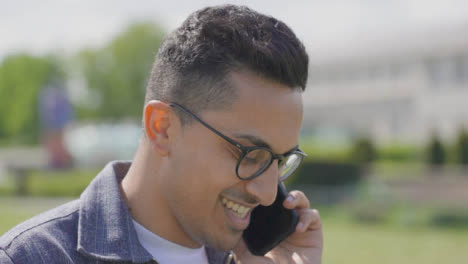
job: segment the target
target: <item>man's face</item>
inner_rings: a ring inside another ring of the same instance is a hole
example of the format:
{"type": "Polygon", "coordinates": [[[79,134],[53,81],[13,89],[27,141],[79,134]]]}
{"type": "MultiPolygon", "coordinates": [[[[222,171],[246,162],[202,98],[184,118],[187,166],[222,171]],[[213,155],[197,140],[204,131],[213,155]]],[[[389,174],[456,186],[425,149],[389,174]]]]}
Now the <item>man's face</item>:
{"type": "MultiPolygon", "coordinates": [[[[252,208],[260,204],[269,206],[275,199],[279,174],[276,160],[261,176],[244,182],[236,176],[235,169],[239,155],[238,149],[193,119],[193,124],[183,127],[172,148],[168,166],[172,171],[164,180],[163,192],[172,215],[188,238],[198,243],[224,250],[232,249],[240,239],[243,231],[248,225],[252,208]]],[[[283,85],[260,77],[250,72],[231,73],[231,83],[238,95],[231,108],[220,111],[205,111],[199,114],[200,118],[222,133],[246,146],[255,146],[260,140],[269,145],[274,153],[282,154],[290,150],[298,144],[298,137],[302,120],[302,94],[283,85]]]]}

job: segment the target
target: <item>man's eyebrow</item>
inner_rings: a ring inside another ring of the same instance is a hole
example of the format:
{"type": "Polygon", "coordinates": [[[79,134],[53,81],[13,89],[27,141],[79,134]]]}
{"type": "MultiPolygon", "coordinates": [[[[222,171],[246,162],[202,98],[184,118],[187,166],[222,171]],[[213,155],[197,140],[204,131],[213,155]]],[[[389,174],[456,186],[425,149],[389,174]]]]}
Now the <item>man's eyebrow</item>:
{"type": "MultiPolygon", "coordinates": [[[[248,134],[234,133],[233,136],[237,138],[242,139],[248,140],[248,141],[256,146],[260,147],[264,147],[269,149],[272,150],[271,146],[265,141],[262,139],[256,136],[248,134]]],[[[299,146],[297,144],[296,146],[292,148],[283,154],[285,154],[294,150],[298,149],[299,146]]]]}
{"type": "Polygon", "coordinates": [[[259,147],[263,147],[271,149],[271,147],[267,142],[260,138],[256,136],[248,134],[234,133],[236,134],[233,134],[234,137],[239,139],[243,139],[247,140],[254,145],[259,147]]]}

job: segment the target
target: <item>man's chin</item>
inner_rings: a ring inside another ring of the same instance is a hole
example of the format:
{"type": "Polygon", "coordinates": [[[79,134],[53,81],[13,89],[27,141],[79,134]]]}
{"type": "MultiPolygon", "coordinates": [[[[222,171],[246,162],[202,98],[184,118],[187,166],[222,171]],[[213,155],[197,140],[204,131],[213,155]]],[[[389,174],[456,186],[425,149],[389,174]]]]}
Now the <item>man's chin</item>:
{"type": "Polygon", "coordinates": [[[207,243],[206,246],[221,251],[229,251],[235,248],[238,244],[242,238],[242,232],[238,235],[230,235],[233,236],[227,239],[226,238],[225,236],[223,239],[215,241],[211,241],[214,243],[207,243]]]}

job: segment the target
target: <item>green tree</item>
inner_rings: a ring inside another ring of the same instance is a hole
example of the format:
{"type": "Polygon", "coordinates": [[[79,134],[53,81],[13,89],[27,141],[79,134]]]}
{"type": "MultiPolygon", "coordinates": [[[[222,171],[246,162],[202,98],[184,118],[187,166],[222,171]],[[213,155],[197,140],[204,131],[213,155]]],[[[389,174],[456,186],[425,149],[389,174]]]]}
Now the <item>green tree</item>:
{"type": "Polygon", "coordinates": [[[465,128],[461,128],[459,131],[456,143],[456,147],[457,159],[460,164],[464,165],[468,165],[468,133],[465,128]]]}
{"type": "Polygon", "coordinates": [[[42,87],[53,78],[57,78],[64,75],[59,71],[54,57],[36,57],[26,54],[17,54],[6,57],[0,66],[0,140],[3,142],[7,141],[12,142],[29,144],[38,142],[39,134],[39,119],[37,111],[38,105],[38,95],[42,87]]]}
{"type": "Polygon", "coordinates": [[[434,133],[431,137],[431,138],[428,145],[427,152],[427,160],[430,165],[434,165],[437,166],[442,165],[445,163],[446,159],[446,155],[443,144],[442,143],[437,134],[434,133]]]}
{"type": "Polygon", "coordinates": [[[78,58],[81,63],[81,68],[91,95],[98,97],[97,104],[93,109],[88,109],[78,106],[78,113],[80,117],[91,118],[112,119],[126,117],[137,117],[141,116],[145,91],[146,79],[149,75],[154,58],[163,38],[164,34],[162,30],[153,24],[149,23],[138,23],[130,26],[102,49],[92,50],[89,49],[81,51],[78,58]]]}
{"type": "Polygon", "coordinates": [[[356,140],[353,144],[351,151],[351,160],[358,163],[368,164],[376,160],[377,156],[377,151],[371,139],[369,138],[364,138],[364,137],[356,140]]]}

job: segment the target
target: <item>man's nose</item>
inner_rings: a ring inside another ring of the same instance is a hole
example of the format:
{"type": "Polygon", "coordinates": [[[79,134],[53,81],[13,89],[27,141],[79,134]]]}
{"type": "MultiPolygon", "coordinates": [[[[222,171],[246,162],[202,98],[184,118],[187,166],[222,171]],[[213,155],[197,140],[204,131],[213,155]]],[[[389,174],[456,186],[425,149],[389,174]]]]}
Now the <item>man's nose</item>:
{"type": "Polygon", "coordinates": [[[246,188],[247,192],[252,195],[256,197],[260,204],[264,206],[268,206],[272,204],[276,198],[278,181],[279,177],[279,171],[276,159],[270,166],[267,170],[257,177],[251,180],[247,181],[246,188]]]}

